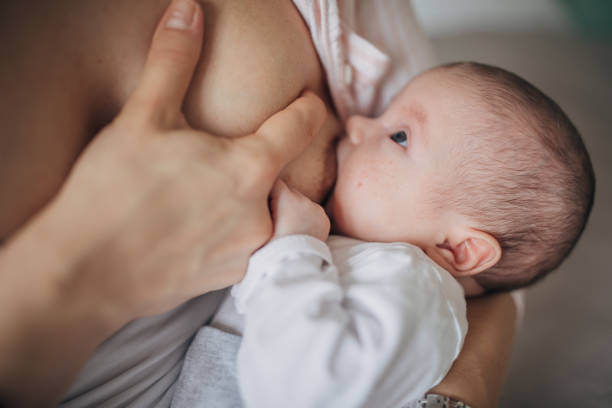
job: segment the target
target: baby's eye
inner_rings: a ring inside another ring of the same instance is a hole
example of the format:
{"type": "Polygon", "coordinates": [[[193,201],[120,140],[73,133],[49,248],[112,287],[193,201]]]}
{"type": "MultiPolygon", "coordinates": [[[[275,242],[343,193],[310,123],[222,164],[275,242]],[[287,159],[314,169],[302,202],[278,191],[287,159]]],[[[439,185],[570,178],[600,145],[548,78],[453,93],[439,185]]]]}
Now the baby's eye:
{"type": "Polygon", "coordinates": [[[399,131],[390,135],[390,139],[402,146],[407,148],[407,136],[405,131],[399,131]]]}

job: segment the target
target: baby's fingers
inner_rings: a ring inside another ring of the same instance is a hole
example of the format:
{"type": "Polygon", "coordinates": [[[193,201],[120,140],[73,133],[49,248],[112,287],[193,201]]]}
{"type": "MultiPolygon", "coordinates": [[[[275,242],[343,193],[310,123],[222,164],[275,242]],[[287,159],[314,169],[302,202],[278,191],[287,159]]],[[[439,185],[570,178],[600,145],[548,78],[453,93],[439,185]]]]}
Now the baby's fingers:
{"type": "Polygon", "coordinates": [[[282,197],[291,192],[285,182],[280,179],[277,179],[270,193],[269,203],[271,214],[272,219],[275,224],[277,219],[279,215],[279,205],[282,197]]]}

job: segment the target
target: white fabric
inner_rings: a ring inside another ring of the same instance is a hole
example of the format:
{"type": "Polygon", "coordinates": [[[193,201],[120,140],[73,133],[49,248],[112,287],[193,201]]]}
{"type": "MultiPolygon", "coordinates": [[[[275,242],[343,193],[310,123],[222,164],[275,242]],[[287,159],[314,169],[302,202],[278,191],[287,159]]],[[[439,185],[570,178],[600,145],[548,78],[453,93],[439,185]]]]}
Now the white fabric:
{"type": "Polygon", "coordinates": [[[410,0],[398,0],[358,1],[352,0],[293,0],[308,27],[320,60],[326,72],[328,85],[338,113],[342,120],[346,120],[350,115],[357,114],[369,116],[381,114],[394,96],[398,93],[409,80],[422,71],[433,66],[435,60],[430,45],[415,19],[410,0]]]}
{"type": "Polygon", "coordinates": [[[177,308],[160,315],[136,320],[128,324],[98,347],[94,354],[82,369],[60,406],[64,408],[100,406],[109,407],[169,407],[173,392],[174,386],[180,374],[185,354],[195,333],[210,319],[223,297],[224,291],[216,291],[193,299],[177,308]]]}
{"type": "MultiPolygon", "coordinates": [[[[397,407],[416,399],[442,380],[461,349],[467,329],[465,302],[462,288],[451,275],[433,262],[417,247],[402,243],[369,243],[343,237],[331,237],[327,245],[309,236],[289,236],[272,241],[252,257],[244,280],[232,289],[237,309],[246,316],[243,337],[237,361],[238,382],[246,407],[397,407]]],[[[225,308],[224,316],[232,321],[235,331],[238,326],[225,308]]],[[[219,316],[212,324],[219,325],[219,316]]]]}

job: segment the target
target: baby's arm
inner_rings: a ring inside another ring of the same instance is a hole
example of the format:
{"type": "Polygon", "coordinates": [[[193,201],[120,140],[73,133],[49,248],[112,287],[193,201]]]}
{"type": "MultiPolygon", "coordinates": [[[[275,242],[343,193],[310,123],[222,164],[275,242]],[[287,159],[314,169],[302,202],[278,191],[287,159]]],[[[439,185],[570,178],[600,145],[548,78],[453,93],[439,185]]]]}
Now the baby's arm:
{"type": "Polygon", "coordinates": [[[375,251],[366,250],[358,255],[359,261],[346,275],[340,276],[332,261],[328,247],[321,241],[309,236],[302,235],[284,237],[271,242],[252,257],[246,277],[233,291],[238,309],[247,315],[244,336],[238,358],[238,378],[245,405],[273,407],[282,406],[362,406],[393,407],[418,398],[442,379],[460,350],[466,328],[465,305],[459,287],[450,276],[445,276],[416,248],[405,245],[386,245],[381,252],[379,244],[375,251]]]}

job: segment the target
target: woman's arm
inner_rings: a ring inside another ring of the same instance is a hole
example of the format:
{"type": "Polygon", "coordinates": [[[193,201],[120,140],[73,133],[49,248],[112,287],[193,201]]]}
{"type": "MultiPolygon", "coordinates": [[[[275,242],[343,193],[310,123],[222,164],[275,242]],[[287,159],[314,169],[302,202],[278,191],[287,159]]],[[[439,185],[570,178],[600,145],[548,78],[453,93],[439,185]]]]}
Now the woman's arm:
{"type": "Polygon", "coordinates": [[[120,328],[122,322],[114,320],[91,298],[71,287],[72,282],[65,278],[74,274],[76,265],[61,255],[56,244],[60,239],[59,234],[49,237],[40,227],[42,223],[34,221],[20,231],[0,252],[0,344],[0,407],[52,406],[61,396],[79,369],[102,341],[120,328]]]}
{"type": "Polygon", "coordinates": [[[450,371],[442,382],[432,389],[431,392],[452,397],[465,402],[475,408],[492,408],[497,406],[502,390],[511,354],[516,327],[517,317],[517,305],[513,297],[509,294],[496,294],[468,300],[467,308],[469,328],[462,351],[454,363],[450,371]]]}

